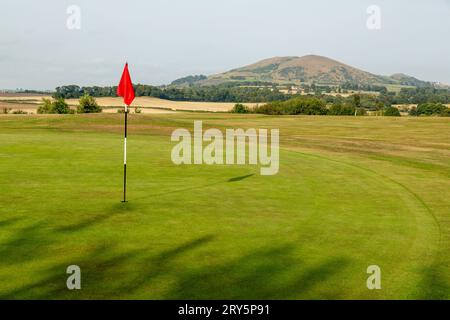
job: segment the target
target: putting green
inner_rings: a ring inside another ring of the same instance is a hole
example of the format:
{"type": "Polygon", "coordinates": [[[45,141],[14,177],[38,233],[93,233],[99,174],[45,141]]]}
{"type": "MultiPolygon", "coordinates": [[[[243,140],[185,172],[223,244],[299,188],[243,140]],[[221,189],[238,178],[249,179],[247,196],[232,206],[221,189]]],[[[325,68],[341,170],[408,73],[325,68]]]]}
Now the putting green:
{"type": "MultiPolygon", "coordinates": [[[[75,299],[81,298],[196,299],[370,299],[449,298],[448,284],[448,229],[444,219],[448,216],[448,203],[443,200],[448,193],[448,168],[432,160],[425,169],[406,165],[393,156],[387,161],[374,158],[388,156],[383,152],[362,154],[340,149],[334,143],[321,140],[316,143],[336,150],[314,149],[309,146],[324,133],[306,131],[327,121],[330,127],[339,126],[339,118],[231,118],[227,115],[175,115],[132,119],[128,150],[129,180],[129,204],[120,203],[122,188],[122,151],[119,115],[92,117],[5,117],[0,120],[0,298],[75,299]],[[282,137],[279,175],[261,177],[257,166],[175,166],[170,159],[172,144],[168,135],[173,127],[189,126],[194,118],[203,118],[212,126],[231,126],[280,127],[282,137]],[[66,290],[66,267],[77,264],[82,269],[82,291],[66,290]],[[366,288],[367,268],[376,264],[382,269],[382,290],[372,292],[366,288]],[[431,188],[434,182],[443,188],[442,198],[428,199],[422,188],[431,188]],[[293,121],[303,121],[303,129],[293,126],[293,121]]],[[[380,123],[377,133],[391,130],[380,123]]],[[[351,137],[352,130],[344,132],[351,137]]]]}

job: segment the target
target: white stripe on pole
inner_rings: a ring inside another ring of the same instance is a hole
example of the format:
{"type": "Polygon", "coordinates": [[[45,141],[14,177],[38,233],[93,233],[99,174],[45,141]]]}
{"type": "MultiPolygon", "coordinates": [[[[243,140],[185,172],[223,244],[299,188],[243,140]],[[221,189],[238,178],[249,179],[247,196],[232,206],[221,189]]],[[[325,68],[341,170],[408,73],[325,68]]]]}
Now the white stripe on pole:
{"type": "Polygon", "coordinates": [[[127,160],[127,138],[124,138],[124,163],[126,166],[127,160]]]}
{"type": "MultiPolygon", "coordinates": [[[[124,163],[126,166],[127,160],[127,133],[125,133],[124,142],[124,163]]],[[[125,103],[125,113],[129,112],[128,111],[128,107],[125,103]]]]}
{"type": "Polygon", "coordinates": [[[126,199],[126,187],[127,173],[126,175],[127,167],[127,163],[126,165],[127,159],[127,123],[128,107],[129,106],[125,105],[125,112],[124,117],[125,123],[124,142],[124,198],[123,203],[127,202],[126,199]]]}

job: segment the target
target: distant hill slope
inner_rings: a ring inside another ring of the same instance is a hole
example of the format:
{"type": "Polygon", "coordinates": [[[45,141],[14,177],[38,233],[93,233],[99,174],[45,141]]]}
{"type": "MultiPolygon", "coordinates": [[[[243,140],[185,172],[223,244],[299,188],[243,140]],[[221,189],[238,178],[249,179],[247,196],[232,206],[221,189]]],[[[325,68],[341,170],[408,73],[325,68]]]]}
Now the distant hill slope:
{"type": "Polygon", "coordinates": [[[171,83],[171,85],[190,85],[203,80],[207,80],[207,76],[203,75],[189,75],[191,76],[184,77],[176,80],[171,83]]]}
{"type": "MultiPolygon", "coordinates": [[[[240,68],[223,73],[210,76],[206,79],[202,79],[192,82],[193,78],[189,78],[190,84],[203,85],[216,85],[228,82],[268,82],[281,84],[286,83],[313,83],[325,85],[340,85],[346,83],[353,83],[363,85],[391,85],[428,86],[432,84],[403,74],[398,74],[391,76],[384,76],[373,74],[325,57],[314,55],[309,55],[301,57],[277,57],[268,59],[240,68]]],[[[180,84],[180,80],[175,83],[180,84]]]]}

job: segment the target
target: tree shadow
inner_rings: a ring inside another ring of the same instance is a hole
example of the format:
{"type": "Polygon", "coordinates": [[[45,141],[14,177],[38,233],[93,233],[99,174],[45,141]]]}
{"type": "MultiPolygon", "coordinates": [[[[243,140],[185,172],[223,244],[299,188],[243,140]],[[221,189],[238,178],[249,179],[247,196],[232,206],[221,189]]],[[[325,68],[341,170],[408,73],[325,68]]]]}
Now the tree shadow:
{"type": "Polygon", "coordinates": [[[136,252],[127,252],[126,254],[110,255],[111,248],[106,246],[97,246],[92,252],[81,258],[68,260],[41,272],[41,280],[36,282],[19,288],[10,292],[0,295],[0,299],[4,300],[17,299],[27,299],[31,297],[34,299],[62,299],[70,297],[70,292],[66,286],[66,281],[68,276],[66,272],[67,267],[71,265],[78,265],[82,271],[82,288],[83,283],[93,281],[100,283],[104,281],[110,281],[111,272],[106,272],[112,266],[119,267],[136,255],[136,252]]]}
{"type": "Polygon", "coordinates": [[[8,300],[13,299],[62,299],[111,299],[123,297],[139,290],[144,286],[148,286],[155,277],[167,274],[174,274],[169,263],[175,258],[208,243],[213,240],[214,236],[204,236],[184,243],[176,247],[162,252],[156,256],[150,258],[145,249],[128,251],[124,253],[115,253],[115,246],[98,246],[86,254],[76,259],[71,259],[43,271],[40,280],[30,284],[0,295],[0,299],[8,300]],[[81,268],[82,280],[82,291],[69,291],[66,286],[67,275],[66,270],[69,265],[77,265],[81,268]]]}
{"type": "Polygon", "coordinates": [[[448,273],[448,269],[443,265],[434,264],[424,270],[422,280],[419,285],[420,290],[419,292],[418,299],[423,300],[446,300],[450,298],[450,286],[447,281],[442,275],[448,273]]]}
{"type": "Polygon", "coordinates": [[[48,229],[44,223],[38,222],[23,228],[22,228],[5,243],[0,244],[0,265],[11,265],[23,263],[30,261],[38,257],[45,252],[46,248],[52,241],[50,238],[50,234],[47,229],[48,229]]]}
{"type": "Polygon", "coordinates": [[[253,174],[250,174],[242,176],[229,179],[228,182],[236,182],[244,180],[249,178],[255,175],[253,174]]]}
{"type": "Polygon", "coordinates": [[[283,299],[294,299],[304,295],[309,294],[310,290],[342,272],[350,262],[344,258],[336,258],[328,259],[313,267],[302,266],[295,256],[293,246],[282,246],[270,249],[264,249],[220,265],[204,267],[181,275],[179,281],[165,298],[182,300],[191,299],[238,300],[283,299]]]}
{"type": "Polygon", "coordinates": [[[24,217],[15,217],[0,221],[0,228],[6,227],[14,224],[24,219],[22,218],[24,217]]]}
{"type": "MultiPolygon", "coordinates": [[[[247,175],[231,178],[225,181],[219,181],[211,183],[194,186],[175,190],[169,191],[153,194],[150,195],[150,197],[159,197],[180,193],[197,190],[201,190],[209,187],[216,186],[222,184],[226,182],[230,183],[231,182],[236,182],[244,180],[251,177],[255,175],[256,174],[249,174],[247,175]]],[[[141,200],[145,198],[141,197],[139,198],[135,198],[132,200],[141,200]]]]}
{"type": "MultiPolygon", "coordinates": [[[[208,249],[216,238],[214,234],[199,236],[170,248],[156,252],[151,244],[135,249],[125,249],[117,246],[118,241],[96,246],[80,255],[68,253],[67,257],[61,256],[48,268],[36,268],[27,280],[36,279],[32,282],[0,293],[0,299],[121,299],[135,297],[145,297],[145,291],[157,288],[151,295],[163,299],[284,299],[310,298],[312,293],[323,288],[326,282],[339,276],[348,265],[350,260],[343,258],[323,258],[320,262],[313,264],[300,260],[298,243],[266,247],[225,260],[202,261],[209,253],[208,249]],[[82,271],[82,291],[69,291],[66,287],[67,276],[66,270],[69,265],[79,265],[82,271]],[[198,250],[202,248],[201,255],[198,250]]],[[[57,241],[61,230],[57,231],[40,222],[21,229],[5,244],[0,245],[0,265],[17,266],[27,262],[45,258],[48,246],[57,241]]],[[[86,222],[76,227],[85,228],[105,219],[102,215],[97,221],[86,222]]],[[[327,298],[338,298],[339,290],[335,292],[327,292],[327,298]]],[[[70,231],[77,230],[73,225],[70,231]]]]}
{"type": "MultiPolygon", "coordinates": [[[[124,299],[135,296],[142,297],[142,293],[169,279],[170,286],[158,292],[160,299],[292,299],[305,296],[318,286],[341,273],[348,266],[348,260],[344,258],[325,259],[316,265],[306,265],[298,259],[297,246],[289,245],[266,248],[218,264],[202,263],[194,264],[199,254],[194,251],[214,242],[214,234],[196,238],[155,254],[150,254],[150,247],[123,252],[114,245],[99,245],[77,258],[68,258],[50,268],[35,272],[34,276],[37,281],[0,294],[0,299],[124,299]],[[67,275],[66,270],[69,265],[79,265],[82,273],[82,290],[70,291],[66,288],[67,275]],[[181,267],[179,258],[188,259],[189,265],[181,267]]],[[[14,259],[9,262],[21,263],[23,259],[14,259]]],[[[3,250],[2,254],[12,254],[12,248],[8,251],[3,250]]],[[[24,230],[16,238],[25,237],[24,230]]],[[[11,241],[10,246],[18,243],[11,241]]],[[[31,248],[23,247],[20,251],[31,248]]]]}
{"type": "Polygon", "coordinates": [[[212,235],[206,235],[208,236],[201,237],[188,242],[172,249],[165,251],[164,251],[156,258],[156,262],[160,263],[168,260],[183,253],[201,246],[206,244],[214,240],[215,237],[212,235]]]}
{"type": "Polygon", "coordinates": [[[62,233],[69,233],[76,232],[81,230],[86,229],[101,223],[117,215],[131,213],[137,211],[137,205],[130,203],[118,203],[113,205],[108,209],[107,208],[107,213],[101,214],[96,215],[92,217],[76,223],[74,224],[62,226],[55,228],[55,231],[62,233]]]}
{"type": "Polygon", "coordinates": [[[138,201],[143,199],[147,199],[150,197],[154,197],[152,198],[158,197],[162,197],[168,195],[186,192],[188,191],[199,190],[210,187],[218,185],[224,183],[224,181],[213,182],[215,183],[204,184],[202,185],[189,187],[175,190],[168,191],[154,194],[150,194],[149,196],[144,198],[144,197],[135,198],[131,199],[134,201],[138,201]]]}
{"type": "Polygon", "coordinates": [[[109,214],[101,214],[103,215],[98,215],[92,218],[90,218],[75,224],[63,226],[56,228],[55,227],[55,231],[62,233],[71,233],[79,231],[93,226],[103,222],[104,221],[105,221],[111,217],[109,214]]]}

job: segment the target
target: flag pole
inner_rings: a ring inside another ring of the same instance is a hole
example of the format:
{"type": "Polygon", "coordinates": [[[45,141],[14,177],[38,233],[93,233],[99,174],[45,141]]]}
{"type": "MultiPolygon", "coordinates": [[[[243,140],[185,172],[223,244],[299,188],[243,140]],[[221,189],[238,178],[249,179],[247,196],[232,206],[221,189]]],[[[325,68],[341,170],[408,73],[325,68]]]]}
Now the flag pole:
{"type": "Polygon", "coordinates": [[[128,68],[128,63],[126,63],[122,75],[120,82],[117,88],[117,96],[123,97],[125,107],[124,111],[124,166],[123,189],[123,203],[127,202],[126,188],[127,186],[127,128],[128,108],[132,103],[135,97],[135,94],[128,68]]]}
{"type": "Polygon", "coordinates": [[[123,201],[121,202],[125,203],[127,202],[126,197],[126,193],[127,173],[127,123],[128,107],[129,106],[125,105],[125,111],[124,120],[125,124],[124,135],[124,178],[123,197],[123,201]]]}

